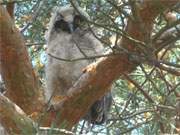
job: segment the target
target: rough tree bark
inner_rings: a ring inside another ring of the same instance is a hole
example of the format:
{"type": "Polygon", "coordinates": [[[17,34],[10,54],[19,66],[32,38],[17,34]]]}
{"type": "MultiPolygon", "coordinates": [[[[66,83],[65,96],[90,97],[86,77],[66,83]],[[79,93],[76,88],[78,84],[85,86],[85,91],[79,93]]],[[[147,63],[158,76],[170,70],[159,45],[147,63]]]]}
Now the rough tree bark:
{"type": "MultiPolygon", "coordinates": [[[[113,81],[117,79],[125,73],[130,73],[138,64],[130,60],[128,54],[124,53],[120,53],[119,55],[111,56],[103,58],[96,63],[89,65],[84,71],[83,75],[69,91],[68,96],[52,107],[51,107],[46,116],[49,123],[54,122],[58,126],[62,126],[67,129],[71,129],[73,125],[77,123],[83,115],[87,112],[89,107],[93,104],[93,102],[103,96],[109,89],[113,81]]],[[[0,5],[0,57],[2,74],[6,85],[8,89],[8,98],[15,102],[19,106],[28,114],[35,112],[41,113],[43,107],[43,103],[39,98],[39,91],[37,80],[32,69],[25,46],[24,41],[22,37],[18,31],[13,25],[11,20],[4,8],[0,5]]],[[[154,20],[160,12],[175,5],[179,0],[173,0],[169,1],[163,0],[157,1],[144,1],[139,10],[139,16],[141,19],[141,24],[145,30],[145,34],[141,29],[139,23],[128,19],[128,24],[126,30],[129,35],[134,38],[141,41],[146,42],[146,37],[151,35],[154,20]]],[[[125,48],[132,52],[141,52],[142,50],[137,49],[135,43],[124,37],[123,37],[120,43],[125,48]]],[[[0,114],[0,118],[5,125],[6,129],[8,129],[8,124],[14,122],[15,120],[11,118],[3,119],[3,116],[1,114],[6,115],[3,110],[9,108],[4,108],[0,106],[0,114]]],[[[4,100],[5,102],[4,98],[0,98],[1,104],[4,100]]],[[[14,109],[17,113],[19,111],[14,109]]],[[[16,129],[12,131],[17,132],[16,129]]]]}
{"type": "MultiPolygon", "coordinates": [[[[28,114],[30,115],[30,114],[35,112],[39,112],[43,106],[42,100],[40,94],[38,83],[36,77],[32,68],[28,53],[25,46],[25,42],[22,36],[19,31],[15,27],[13,21],[9,15],[8,14],[4,7],[0,6],[0,63],[1,75],[2,75],[4,80],[5,80],[6,87],[8,90],[6,94],[6,96],[10,99],[20,107],[28,114]]],[[[14,122],[11,122],[6,119],[7,120],[2,120],[2,124],[6,127],[11,127],[13,123],[14,122]]],[[[3,106],[1,106],[0,110],[1,110],[3,114],[3,106]]],[[[5,119],[5,116],[2,118],[1,119],[5,119]]],[[[5,128],[8,130],[11,128],[5,128]]]]}
{"type": "Polygon", "coordinates": [[[7,97],[8,97],[24,110],[27,114],[31,114],[31,113],[40,109],[39,106],[42,106],[38,100],[40,100],[39,89],[37,80],[33,70],[31,64],[25,45],[25,41],[20,33],[17,28],[15,28],[14,24],[11,18],[8,14],[6,10],[1,5],[0,10],[0,53],[1,69],[1,73],[5,82],[6,86],[8,90],[7,93],[7,97]]]}

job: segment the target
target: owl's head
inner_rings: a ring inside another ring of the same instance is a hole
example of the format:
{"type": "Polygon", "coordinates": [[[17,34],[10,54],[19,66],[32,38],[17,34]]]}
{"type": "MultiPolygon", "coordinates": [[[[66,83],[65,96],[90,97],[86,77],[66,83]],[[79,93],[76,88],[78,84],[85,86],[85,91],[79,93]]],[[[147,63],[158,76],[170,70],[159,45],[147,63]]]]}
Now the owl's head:
{"type": "Polygon", "coordinates": [[[55,10],[52,16],[51,24],[52,29],[53,29],[57,32],[63,31],[64,32],[70,33],[74,32],[77,28],[82,28],[85,23],[85,19],[89,19],[89,17],[87,13],[81,8],[79,8],[80,15],[73,7],[70,6],[70,5],[66,5],[68,6],[60,7],[53,10],[55,10]]]}

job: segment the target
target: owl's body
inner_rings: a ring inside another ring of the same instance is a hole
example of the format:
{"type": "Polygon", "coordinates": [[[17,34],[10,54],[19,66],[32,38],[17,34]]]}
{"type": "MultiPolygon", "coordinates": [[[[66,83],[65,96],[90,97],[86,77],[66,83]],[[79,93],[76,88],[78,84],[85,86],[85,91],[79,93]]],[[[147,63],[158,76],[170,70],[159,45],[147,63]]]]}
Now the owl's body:
{"type": "MultiPolygon", "coordinates": [[[[53,90],[55,93],[53,94],[57,95],[59,93],[60,95],[64,95],[66,94],[66,90],[71,87],[74,83],[79,78],[82,73],[83,68],[84,68],[92,62],[92,60],[83,60],[71,61],[69,60],[74,60],[80,58],[84,58],[83,52],[88,58],[88,56],[92,56],[102,54],[103,50],[103,46],[96,40],[94,40],[94,37],[90,34],[92,33],[84,33],[84,35],[81,35],[81,30],[77,30],[72,34],[67,33],[57,34],[54,38],[53,40],[49,41],[49,43],[47,53],[51,54],[56,57],[64,59],[65,60],[59,60],[54,58],[50,56],[48,56],[48,65],[46,69],[48,92],[49,92],[49,89],[52,94],[53,90]],[[64,84],[59,84],[59,83],[63,83],[64,84]]],[[[45,97],[49,97],[51,94],[50,93],[45,97]]]]}
{"type": "MultiPolygon", "coordinates": [[[[88,65],[94,61],[92,60],[77,60],[75,59],[104,54],[103,53],[104,47],[92,34],[92,33],[87,30],[87,28],[80,27],[80,24],[73,22],[77,19],[81,19],[79,15],[75,11],[72,7],[62,7],[64,8],[57,9],[52,17],[47,35],[46,34],[48,46],[47,50],[48,56],[48,61],[46,69],[46,80],[47,88],[45,92],[45,96],[47,100],[56,95],[65,96],[69,88],[73,86],[73,85],[78,79],[81,76],[83,68],[84,68],[88,65]],[[65,28],[70,27],[72,28],[65,28]]],[[[100,120],[98,121],[94,120],[94,122],[92,120],[97,118],[91,118],[91,114],[88,114],[88,119],[90,118],[92,123],[97,123],[102,123],[105,116],[104,117],[103,111],[104,108],[98,111],[101,113],[101,116],[95,116],[100,120]]],[[[104,97],[98,101],[98,107],[103,106],[106,99],[104,97]],[[99,102],[102,100],[103,101],[103,105],[99,102]]],[[[108,94],[108,98],[111,98],[110,94],[108,94]]],[[[81,20],[76,20],[77,22],[81,20]]],[[[110,107],[110,102],[109,105],[110,107]]]]}

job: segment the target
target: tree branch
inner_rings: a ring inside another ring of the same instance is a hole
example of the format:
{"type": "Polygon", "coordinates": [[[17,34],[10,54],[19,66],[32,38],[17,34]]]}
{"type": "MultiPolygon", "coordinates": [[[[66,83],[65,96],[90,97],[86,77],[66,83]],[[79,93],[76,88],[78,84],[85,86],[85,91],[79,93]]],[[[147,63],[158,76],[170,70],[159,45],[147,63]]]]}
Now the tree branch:
{"type": "Polygon", "coordinates": [[[7,3],[6,7],[8,12],[12,19],[14,19],[14,11],[15,3],[13,1],[9,1],[11,2],[7,3]]]}
{"type": "Polygon", "coordinates": [[[15,27],[10,17],[7,12],[3,6],[0,6],[0,64],[1,62],[0,67],[2,75],[3,78],[7,89],[8,89],[7,94],[8,97],[19,106],[28,114],[32,113],[32,112],[40,110],[42,106],[40,94],[38,83],[30,62],[26,48],[24,40],[20,33],[15,27]]]}
{"type": "Polygon", "coordinates": [[[0,95],[0,119],[1,123],[6,129],[9,133],[21,133],[34,134],[36,130],[34,129],[35,125],[31,119],[27,117],[27,116],[17,105],[12,102],[7,98],[1,94],[0,95]]]}

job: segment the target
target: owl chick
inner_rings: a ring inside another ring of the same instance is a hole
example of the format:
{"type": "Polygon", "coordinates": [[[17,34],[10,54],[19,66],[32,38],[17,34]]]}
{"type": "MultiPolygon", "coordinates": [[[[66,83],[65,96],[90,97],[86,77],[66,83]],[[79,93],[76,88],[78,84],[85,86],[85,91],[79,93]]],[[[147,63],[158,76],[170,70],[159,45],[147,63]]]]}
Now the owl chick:
{"type": "MultiPolygon", "coordinates": [[[[76,82],[81,75],[84,68],[95,60],[86,60],[72,61],[72,60],[85,57],[84,58],[92,56],[99,55],[103,54],[104,48],[102,44],[95,38],[88,28],[85,22],[84,17],[89,18],[88,14],[80,8],[81,15],[72,7],[68,6],[62,7],[55,9],[50,21],[48,30],[46,35],[47,45],[48,43],[47,52],[49,54],[47,58],[48,60],[46,68],[46,83],[47,87],[45,91],[45,96],[47,100],[56,95],[64,96],[67,94],[67,90],[76,82]],[[58,59],[54,57],[60,58],[58,59]]],[[[107,113],[111,105],[111,93],[109,93],[94,103],[90,109],[88,113],[84,118],[88,121],[95,124],[100,124],[105,121],[107,117],[107,113]]]]}

